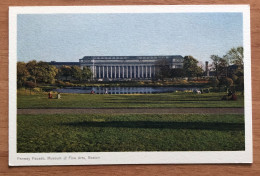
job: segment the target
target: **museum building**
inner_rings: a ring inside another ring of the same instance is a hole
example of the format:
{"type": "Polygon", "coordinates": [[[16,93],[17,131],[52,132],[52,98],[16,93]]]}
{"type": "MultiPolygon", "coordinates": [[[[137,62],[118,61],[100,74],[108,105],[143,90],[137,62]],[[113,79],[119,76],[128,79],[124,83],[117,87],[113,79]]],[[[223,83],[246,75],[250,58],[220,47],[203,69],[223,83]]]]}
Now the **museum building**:
{"type": "Polygon", "coordinates": [[[183,57],[180,55],[166,55],[164,56],[86,56],[79,60],[79,64],[82,69],[85,66],[90,67],[92,71],[93,75],[93,79],[103,80],[105,79],[114,80],[118,80],[147,79],[153,79],[156,75],[156,62],[162,59],[166,59],[170,65],[171,68],[183,68],[183,57]]]}

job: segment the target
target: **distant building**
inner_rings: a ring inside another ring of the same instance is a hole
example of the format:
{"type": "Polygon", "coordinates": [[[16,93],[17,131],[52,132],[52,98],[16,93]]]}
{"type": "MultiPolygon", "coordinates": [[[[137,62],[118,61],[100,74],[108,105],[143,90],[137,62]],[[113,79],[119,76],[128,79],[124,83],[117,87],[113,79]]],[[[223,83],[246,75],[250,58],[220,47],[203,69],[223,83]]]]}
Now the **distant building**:
{"type": "Polygon", "coordinates": [[[49,64],[57,67],[58,68],[59,68],[65,65],[68,66],[80,66],[80,63],[78,62],[60,62],[53,61],[49,62],[49,64]]]}
{"type": "Polygon", "coordinates": [[[234,64],[235,65],[229,65],[228,67],[224,67],[220,68],[222,70],[220,71],[219,69],[218,73],[219,74],[217,74],[215,69],[213,68],[214,69],[210,68],[213,70],[210,70],[208,65],[208,61],[206,61],[205,65],[205,69],[206,71],[204,72],[204,76],[211,77],[219,76],[218,77],[220,78],[227,77],[225,76],[232,77],[232,76],[238,69],[242,69],[239,66],[234,64]]]}
{"type": "Polygon", "coordinates": [[[205,76],[209,77],[210,73],[208,63],[208,61],[206,61],[205,64],[205,76]]]}
{"type": "Polygon", "coordinates": [[[93,79],[108,79],[112,80],[143,79],[151,79],[155,77],[156,71],[155,67],[156,61],[162,59],[166,59],[169,63],[171,68],[183,68],[183,57],[179,55],[168,55],[164,56],[86,56],[79,60],[80,67],[83,68],[85,65],[91,68],[93,75],[93,79]]]}

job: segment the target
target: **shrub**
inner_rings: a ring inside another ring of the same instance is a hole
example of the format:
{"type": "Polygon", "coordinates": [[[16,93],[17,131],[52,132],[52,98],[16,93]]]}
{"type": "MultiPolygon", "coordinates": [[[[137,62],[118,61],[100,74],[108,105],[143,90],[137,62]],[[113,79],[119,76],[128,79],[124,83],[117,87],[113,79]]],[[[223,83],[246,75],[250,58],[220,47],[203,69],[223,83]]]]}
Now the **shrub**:
{"type": "Polygon", "coordinates": [[[180,79],[179,84],[188,84],[189,83],[188,80],[181,80],[180,79]]]}
{"type": "Polygon", "coordinates": [[[228,88],[230,88],[233,84],[233,80],[231,78],[225,77],[225,79],[224,77],[222,81],[223,85],[224,85],[228,88]]]}
{"type": "Polygon", "coordinates": [[[242,76],[238,77],[238,79],[236,81],[237,86],[238,85],[239,90],[243,91],[244,89],[244,76],[242,76]]]}
{"type": "Polygon", "coordinates": [[[42,92],[41,88],[37,87],[36,87],[32,89],[34,90],[32,91],[37,92],[42,92]]]}
{"type": "Polygon", "coordinates": [[[218,86],[219,84],[219,80],[216,78],[211,78],[210,81],[211,86],[215,87],[214,88],[218,86]]]}
{"type": "Polygon", "coordinates": [[[31,95],[31,90],[36,87],[36,84],[34,82],[30,81],[26,81],[25,83],[25,87],[30,89],[30,93],[31,95]]]}
{"type": "Polygon", "coordinates": [[[234,74],[232,76],[233,83],[234,82],[236,82],[238,78],[239,77],[234,74]]]}
{"type": "Polygon", "coordinates": [[[57,82],[56,80],[56,85],[60,87],[66,86],[64,85],[66,84],[62,81],[58,80],[57,82]]]}
{"type": "Polygon", "coordinates": [[[73,87],[74,84],[69,82],[65,82],[65,86],[69,87],[73,87]]]}

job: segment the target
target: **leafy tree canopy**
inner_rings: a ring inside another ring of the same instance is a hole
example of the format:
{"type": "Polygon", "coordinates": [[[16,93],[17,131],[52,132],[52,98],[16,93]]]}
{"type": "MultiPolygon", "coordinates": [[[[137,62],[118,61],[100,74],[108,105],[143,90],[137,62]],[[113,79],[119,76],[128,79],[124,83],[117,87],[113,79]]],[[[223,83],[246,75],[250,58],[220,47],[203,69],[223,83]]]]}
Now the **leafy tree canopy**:
{"type": "Polygon", "coordinates": [[[183,69],[184,69],[186,73],[185,75],[188,77],[197,77],[202,75],[203,74],[203,70],[202,68],[198,66],[198,60],[196,59],[192,56],[185,56],[184,59],[183,65],[183,69]]]}
{"type": "Polygon", "coordinates": [[[18,87],[20,87],[24,86],[24,84],[27,79],[30,75],[30,74],[27,69],[26,64],[23,62],[17,62],[17,83],[18,87]]]}
{"type": "Polygon", "coordinates": [[[164,78],[169,78],[170,76],[171,71],[170,66],[170,64],[168,60],[164,59],[160,59],[155,62],[156,70],[156,77],[159,79],[164,80],[164,78]]]}

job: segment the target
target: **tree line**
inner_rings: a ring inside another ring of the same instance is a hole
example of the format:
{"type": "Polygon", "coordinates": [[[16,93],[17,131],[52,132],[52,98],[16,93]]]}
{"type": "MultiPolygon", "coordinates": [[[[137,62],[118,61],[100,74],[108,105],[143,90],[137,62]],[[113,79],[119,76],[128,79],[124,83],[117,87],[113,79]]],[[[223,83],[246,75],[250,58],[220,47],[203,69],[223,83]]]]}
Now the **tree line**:
{"type": "Polygon", "coordinates": [[[212,70],[214,71],[215,75],[214,74],[214,79],[212,79],[212,83],[215,87],[219,86],[224,85],[228,88],[230,88],[236,86],[236,88],[242,91],[244,90],[244,61],[243,47],[236,47],[238,48],[233,48],[229,50],[226,54],[221,57],[217,55],[211,55],[210,57],[212,61],[212,70]]]}
{"type": "Polygon", "coordinates": [[[183,67],[181,68],[172,68],[170,67],[170,63],[168,60],[164,59],[158,60],[155,64],[157,69],[156,76],[157,79],[163,80],[166,78],[177,78],[190,77],[188,78],[198,77],[196,78],[203,76],[204,70],[197,64],[199,63],[197,59],[192,56],[185,56],[183,59],[183,67]]]}
{"type": "Polygon", "coordinates": [[[36,87],[38,83],[39,84],[54,84],[56,80],[62,77],[64,77],[67,81],[69,76],[70,77],[77,81],[81,83],[86,81],[91,78],[92,74],[91,70],[87,67],[83,67],[83,69],[79,69],[81,68],[77,66],[65,66],[65,65],[58,68],[52,65],[51,65],[47,62],[46,62],[33,60],[26,63],[24,62],[17,62],[17,86],[20,87],[36,87]]]}
{"type": "MultiPolygon", "coordinates": [[[[26,63],[24,62],[17,62],[17,87],[35,87],[38,83],[43,84],[54,84],[56,80],[63,78],[68,81],[69,80],[73,80],[79,83],[83,83],[87,81],[92,77],[92,73],[89,67],[83,67],[83,69],[77,66],[67,66],[65,65],[58,68],[52,65],[47,62],[33,60],[26,63]]],[[[211,55],[210,57],[212,61],[211,69],[214,73],[214,77],[210,79],[212,86],[217,87],[224,85],[229,88],[235,85],[241,90],[243,90],[244,82],[244,76],[243,47],[237,47],[229,50],[225,55],[221,57],[217,55],[211,55]]],[[[185,77],[192,78],[196,77],[197,78],[204,76],[204,71],[201,66],[198,65],[198,60],[192,56],[185,56],[183,59],[183,64],[182,68],[171,68],[168,60],[164,59],[160,59],[155,63],[156,67],[156,80],[163,80],[166,78],[181,78],[185,77]]]]}
{"type": "MultiPolygon", "coordinates": [[[[211,55],[210,58],[212,60],[212,64],[210,70],[210,71],[214,73],[213,78],[212,75],[210,80],[213,87],[218,87],[225,86],[229,88],[236,86],[236,89],[243,90],[244,86],[244,62],[243,47],[238,47],[236,48],[231,48],[225,55],[221,57],[217,55],[211,55]]],[[[164,59],[159,60],[156,62],[157,70],[157,74],[156,72],[157,79],[163,80],[166,78],[176,78],[183,77],[194,78],[194,77],[198,78],[206,75],[204,71],[201,66],[198,66],[198,60],[192,56],[185,56],[183,60],[183,68],[171,68],[168,60],[164,59]]]]}

